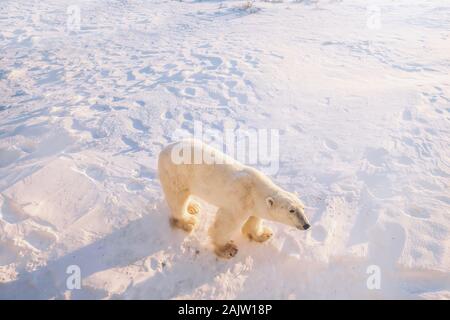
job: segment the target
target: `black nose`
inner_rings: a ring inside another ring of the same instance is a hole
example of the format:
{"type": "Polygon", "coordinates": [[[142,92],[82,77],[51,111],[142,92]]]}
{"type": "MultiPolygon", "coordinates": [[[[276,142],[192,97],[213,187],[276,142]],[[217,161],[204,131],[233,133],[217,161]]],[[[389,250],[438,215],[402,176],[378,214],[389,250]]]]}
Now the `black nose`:
{"type": "Polygon", "coordinates": [[[303,227],[304,230],[306,230],[310,228],[310,225],[308,224],[304,224],[303,227]]]}

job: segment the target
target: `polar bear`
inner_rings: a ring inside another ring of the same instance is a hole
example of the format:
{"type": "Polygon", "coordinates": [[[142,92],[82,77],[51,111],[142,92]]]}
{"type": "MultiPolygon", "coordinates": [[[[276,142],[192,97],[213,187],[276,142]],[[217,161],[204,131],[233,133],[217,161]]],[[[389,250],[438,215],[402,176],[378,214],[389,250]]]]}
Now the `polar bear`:
{"type": "Polygon", "coordinates": [[[160,181],[168,204],[171,211],[171,224],[188,232],[192,231],[198,221],[196,215],[199,211],[199,205],[191,200],[190,196],[194,195],[217,207],[215,221],[209,232],[215,248],[215,252],[219,257],[228,258],[235,256],[238,250],[232,239],[237,230],[241,227],[242,232],[252,240],[259,242],[264,242],[272,236],[272,230],[262,225],[262,219],[279,222],[306,231],[310,226],[304,211],[304,205],[295,195],[280,188],[261,172],[237,161],[218,150],[207,145],[198,140],[188,139],[173,143],[164,148],[159,155],[158,168],[160,181]]]}

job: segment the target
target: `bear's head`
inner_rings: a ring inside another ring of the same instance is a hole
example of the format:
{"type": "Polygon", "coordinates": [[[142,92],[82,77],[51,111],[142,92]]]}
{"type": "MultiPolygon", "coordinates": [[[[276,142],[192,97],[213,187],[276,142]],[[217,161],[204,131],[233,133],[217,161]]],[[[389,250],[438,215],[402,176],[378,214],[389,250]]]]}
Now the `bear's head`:
{"type": "Polygon", "coordinates": [[[310,224],[304,212],[305,208],[304,204],[299,200],[297,196],[291,193],[283,191],[284,192],[278,192],[271,196],[269,196],[265,199],[267,208],[267,214],[268,218],[274,221],[282,223],[288,225],[293,226],[301,230],[306,230],[310,228],[310,224]]]}

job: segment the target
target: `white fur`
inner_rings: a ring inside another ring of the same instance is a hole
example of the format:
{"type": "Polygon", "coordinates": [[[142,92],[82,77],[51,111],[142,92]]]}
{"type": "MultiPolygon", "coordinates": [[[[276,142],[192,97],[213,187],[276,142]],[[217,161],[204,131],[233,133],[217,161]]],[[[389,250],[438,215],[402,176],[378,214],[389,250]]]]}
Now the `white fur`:
{"type": "Polygon", "coordinates": [[[269,228],[263,227],[261,219],[272,220],[302,229],[309,223],[304,213],[304,205],[295,195],[284,190],[274,184],[271,180],[258,170],[244,165],[225,155],[221,152],[199,141],[193,140],[184,140],[169,145],[160,153],[158,166],[160,180],[171,212],[173,225],[189,232],[194,228],[197,220],[196,214],[199,209],[198,205],[189,200],[190,195],[194,195],[219,208],[213,225],[210,232],[217,254],[222,257],[229,258],[237,254],[237,248],[232,240],[234,233],[242,227],[242,231],[253,240],[261,242],[267,240],[273,234],[269,228]],[[195,153],[206,156],[202,162],[193,158],[195,153]],[[180,156],[184,158],[184,163],[180,163],[180,156]],[[216,158],[215,164],[211,159],[216,158]]]}

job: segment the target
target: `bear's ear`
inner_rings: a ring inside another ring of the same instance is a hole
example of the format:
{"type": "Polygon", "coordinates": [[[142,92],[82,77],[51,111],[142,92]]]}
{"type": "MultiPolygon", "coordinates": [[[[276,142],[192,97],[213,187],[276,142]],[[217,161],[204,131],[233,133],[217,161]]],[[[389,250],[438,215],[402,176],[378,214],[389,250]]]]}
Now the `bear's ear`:
{"type": "Polygon", "coordinates": [[[266,198],[266,202],[269,208],[273,207],[274,203],[274,202],[273,198],[269,196],[269,197],[266,198]]]}

